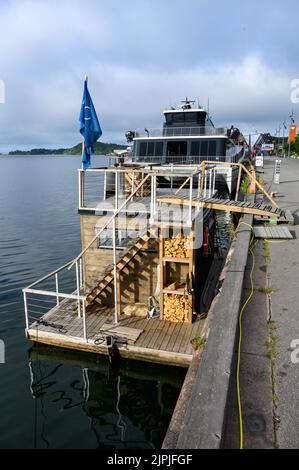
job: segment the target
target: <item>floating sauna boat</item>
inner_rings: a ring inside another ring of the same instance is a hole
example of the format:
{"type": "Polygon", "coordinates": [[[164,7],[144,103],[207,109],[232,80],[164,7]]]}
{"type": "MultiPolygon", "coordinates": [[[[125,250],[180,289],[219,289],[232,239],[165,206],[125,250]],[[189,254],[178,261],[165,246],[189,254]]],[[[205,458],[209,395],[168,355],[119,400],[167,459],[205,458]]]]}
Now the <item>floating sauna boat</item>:
{"type": "MultiPolygon", "coordinates": [[[[212,292],[216,290],[217,271],[209,278],[211,264],[215,265],[214,248],[215,210],[250,213],[268,217],[280,217],[280,209],[269,206],[219,199],[218,188],[222,181],[232,192],[234,185],[234,171],[238,174],[237,195],[240,187],[242,167],[238,162],[244,150],[242,138],[237,130],[215,129],[207,112],[200,108],[193,109],[191,101],[186,100],[181,108],[164,111],[166,121],[162,131],[129,132],[126,136],[133,142],[132,157],[130,163],[121,157],[111,166],[78,171],[78,210],[80,219],[82,251],[75,259],[24,289],[26,335],[32,341],[64,348],[112,355],[117,351],[122,357],[187,367],[192,360],[194,343],[200,338],[203,316],[209,308],[207,284],[212,292]]],[[[221,259],[216,268],[222,270],[221,259]]]]}
{"type": "Polygon", "coordinates": [[[205,183],[201,184],[201,168],[196,165],[180,165],[175,168],[168,164],[129,163],[110,167],[79,170],[79,214],[80,218],[82,251],[76,259],[28,287],[24,291],[27,337],[33,341],[55,346],[110,355],[115,348],[124,357],[183,366],[189,366],[193,352],[192,340],[200,334],[202,307],[201,299],[209,270],[214,257],[214,213],[212,209],[204,209],[194,206],[194,202],[204,196],[211,198],[216,195],[216,174],[212,167],[209,171],[205,183]],[[164,198],[184,198],[184,204],[171,204],[160,202],[164,198]],[[182,179],[185,183],[180,188],[174,183],[182,179]]]}

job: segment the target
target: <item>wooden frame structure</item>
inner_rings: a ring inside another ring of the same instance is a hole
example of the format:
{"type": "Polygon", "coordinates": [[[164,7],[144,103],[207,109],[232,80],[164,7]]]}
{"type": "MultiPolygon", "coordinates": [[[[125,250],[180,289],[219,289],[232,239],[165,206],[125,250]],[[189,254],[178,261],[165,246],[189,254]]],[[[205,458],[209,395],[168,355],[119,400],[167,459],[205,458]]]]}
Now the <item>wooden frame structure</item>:
{"type": "Polygon", "coordinates": [[[179,269],[184,266],[188,267],[186,274],[189,273],[189,276],[194,276],[194,264],[195,260],[194,258],[195,254],[194,249],[194,231],[191,227],[189,236],[190,246],[189,245],[190,256],[185,258],[171,257],[165,256],[165,240],[169,239],[169,234],[165,236],[165,229],[161,227],[159,237],[159,249],[160,271],[160,319],[164,321],[164,304],[166,295],[176,296],[180,297],[182,296],[188,299],[188,303],[189,307],[187,323],[192,323],[193,319],[193,297],[192,293],[186,291],[186,287],[175,289],[170,289],[166,282],[169,277],[170,265],[174,265],[179,269]]]}

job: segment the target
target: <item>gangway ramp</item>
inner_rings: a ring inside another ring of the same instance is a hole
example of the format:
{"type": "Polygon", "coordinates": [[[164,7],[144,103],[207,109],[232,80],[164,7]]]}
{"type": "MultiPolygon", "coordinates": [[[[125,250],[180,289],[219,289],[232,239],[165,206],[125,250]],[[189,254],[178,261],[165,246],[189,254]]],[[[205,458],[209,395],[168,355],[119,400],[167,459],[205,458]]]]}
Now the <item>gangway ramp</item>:
{"type": "MultiPolygon", "coordinates": [[[[280,218],[284,216],[284,212],[279,208],[261,203],[234,201],[228,199],[206,198],[200,198],[192,200],[192,206],[222,211],[239,213],[244,214],[252,214],[257,216],[273,218],[280,218]]],[[[190,199],[183,197],[162,197],[157,199],[157,202],[163,204],[172,204],[184,206],[190,204],[190,199]]]]}

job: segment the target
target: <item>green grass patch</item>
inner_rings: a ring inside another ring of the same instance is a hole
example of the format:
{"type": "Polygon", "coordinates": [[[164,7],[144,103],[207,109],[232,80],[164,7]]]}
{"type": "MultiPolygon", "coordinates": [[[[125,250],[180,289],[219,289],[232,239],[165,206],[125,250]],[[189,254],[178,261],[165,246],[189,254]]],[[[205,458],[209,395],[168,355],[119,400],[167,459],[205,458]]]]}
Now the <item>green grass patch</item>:
{"type": "Polygon", "coordinates": [[[258,291],[259,292],[263,294],[270,295],[275,291],[270,287],[261,287],[263,288],[259,288],[258,291]]]}
{"type": "Polygon", "coordinates": [[[195,351],[201,350],[202,352],[206,347],[207,343],[207,339],[202,337],[199,335],[197,335],[191,342],[193,347],[195,351]]]}
{"type": "Polygon", "coordinates": [[[263,247],[263,257],[265,261],[266,265],[270,265],[271,261],[270,250],[270,245],[268,241],[266,240],[264,240],[263,247]]]}
{"type": "Polygon", "coordinates": [[[250,179],[247,175],[243,180],[241,186],[241,192],[244,194],[248,194],[249,187],[251,183],[250,184],[250,179]]]}

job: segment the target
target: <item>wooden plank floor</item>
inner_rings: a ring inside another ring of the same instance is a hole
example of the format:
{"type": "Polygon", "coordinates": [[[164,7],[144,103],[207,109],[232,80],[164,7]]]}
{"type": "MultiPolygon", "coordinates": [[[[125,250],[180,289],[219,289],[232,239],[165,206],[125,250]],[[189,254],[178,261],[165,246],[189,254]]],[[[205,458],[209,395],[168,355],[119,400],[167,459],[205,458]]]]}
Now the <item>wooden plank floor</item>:
{"type": "MultiPolygon", "coordinates": [[[[188,367],[192,359],[193,354],[192,339],[200,334],[203,322],[198,320],[192,324],[184,324],[162,321],[158,318],[154,319],[121,316],[119,326],[142,330],[141,334],[135,343],[119,344],[118,348],[121,356],[133,359],[179,366],[188,367]]],[[[111,323],[113,332],[113,310],[94,305],[87,311],[86,317],[88,342],[83,341],[83,324],[82,319],[78,317],[77,305],[75,300],[66,300],[42,317],[40,322],[32,324],[28,332],[29,339],[38,342],[70,349],[92,352],[100,354],[107,354],[105,343],[105,335],[101,329],[105,323],[111,323]]]]}
{"type": "Polygon", "coordinates": [[[260,239],[272,239],[277,240],[282,239],[291,240],[294,238],[293,237],[289,230],[287,226],[281,225],[277,225],[279,226],[255,226],[253,230],[254,230],[254,232],[255,238],[260,239]]]}

